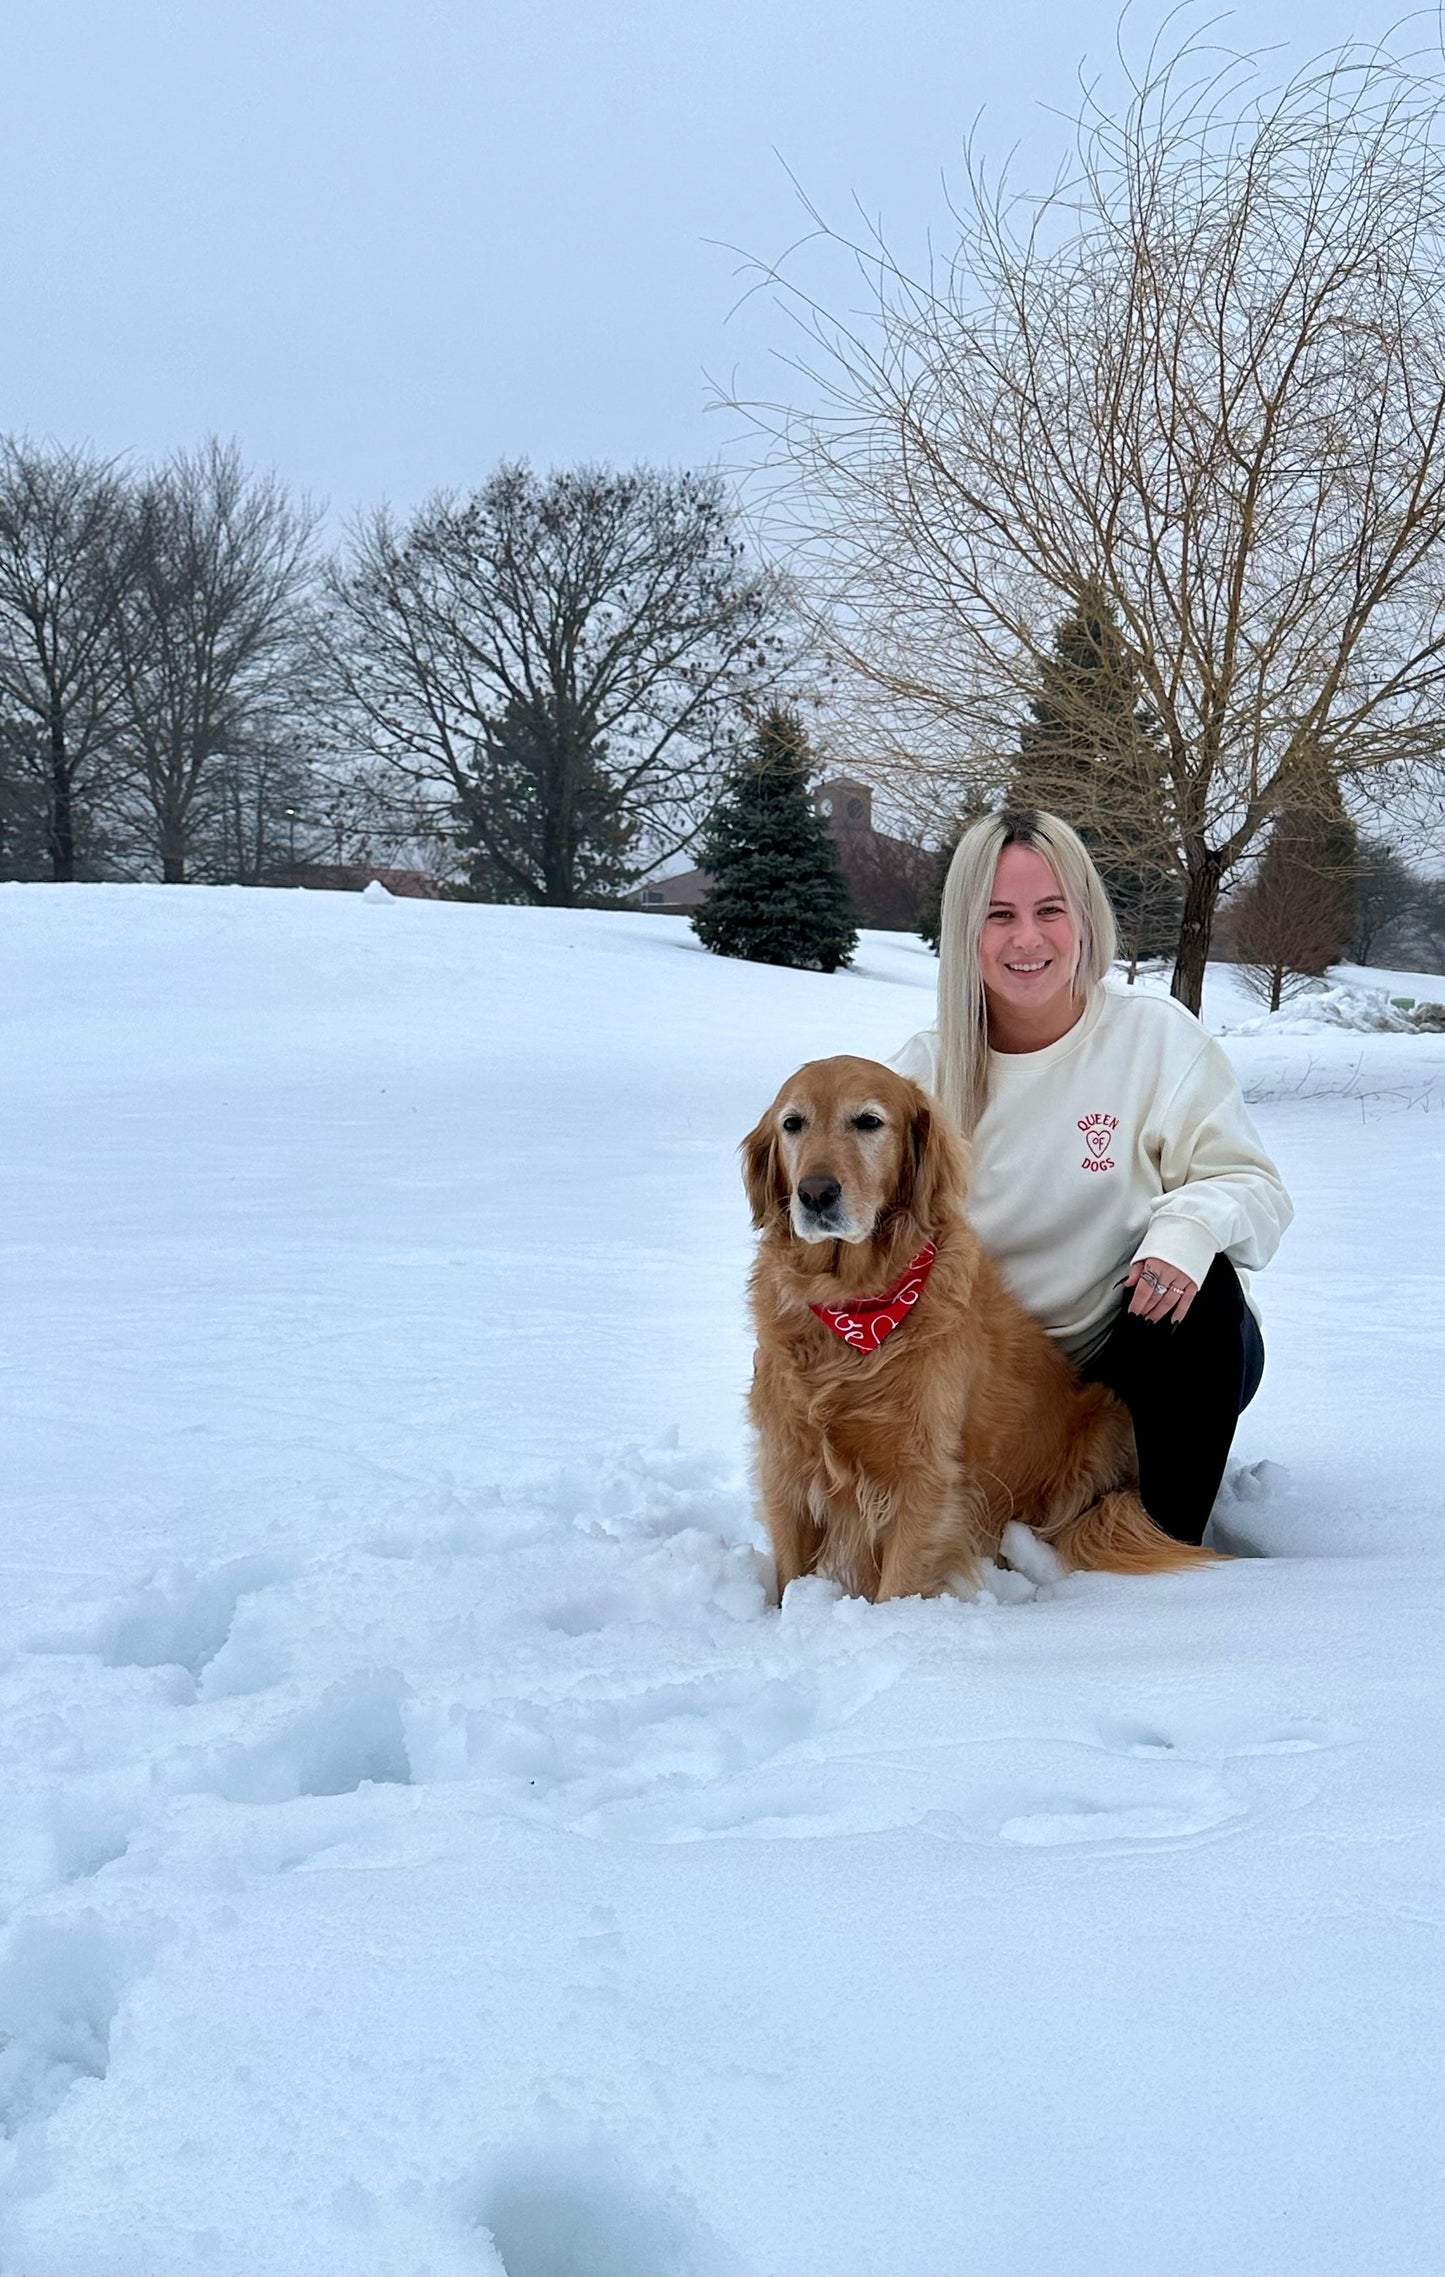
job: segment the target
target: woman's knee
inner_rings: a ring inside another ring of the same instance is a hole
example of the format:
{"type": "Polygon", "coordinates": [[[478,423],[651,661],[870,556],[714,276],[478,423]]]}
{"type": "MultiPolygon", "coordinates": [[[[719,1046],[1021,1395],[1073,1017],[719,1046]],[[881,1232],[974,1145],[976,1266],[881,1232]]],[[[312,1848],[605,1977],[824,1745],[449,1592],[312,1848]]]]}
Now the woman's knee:
{"type": "Polygon", "coordinates": [[[1242,1413],[1252,1400],[1259,1387],[1264,1367],[1264,1346],[1259,1324],[1244,1295],[1237,1271],[1230,1260],[1221,1254],[1215,1258],[1200,1292],[1201,1299],[1209,1292],[1212,1302],[1211,1308],[1222,1322],[1227,1321],[1237,1343],[1239,1359],[1238,1413],[1242,1413]]]}

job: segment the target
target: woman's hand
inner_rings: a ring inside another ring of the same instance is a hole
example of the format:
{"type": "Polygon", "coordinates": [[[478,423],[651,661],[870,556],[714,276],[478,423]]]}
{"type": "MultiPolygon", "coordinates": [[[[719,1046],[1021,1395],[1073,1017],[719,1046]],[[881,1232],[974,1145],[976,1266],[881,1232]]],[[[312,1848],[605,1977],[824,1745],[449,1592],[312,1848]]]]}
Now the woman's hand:
{"type": "Polygon", "coordinates": [[[1197,1293],[1197,1284],[1175,1267],[1156,1257],[1147,1256],[1134,1262],[1125,1277],[1125,1286],[1133,1291],[1129,1307],[1130,1313],[1153,1322],[1182,1321],[1197,1293]]]}

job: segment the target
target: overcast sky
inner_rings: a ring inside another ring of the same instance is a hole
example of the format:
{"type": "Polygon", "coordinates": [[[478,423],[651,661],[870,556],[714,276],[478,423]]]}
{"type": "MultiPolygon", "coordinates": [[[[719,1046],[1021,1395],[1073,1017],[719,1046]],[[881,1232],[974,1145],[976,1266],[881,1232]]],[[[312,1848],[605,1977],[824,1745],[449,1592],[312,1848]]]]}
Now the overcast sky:
{"type": "MultiPolygon", "coordinates": [[[[730,315],[740,289],[732,245],[774,259],[804,226],[786,164],[828,214],[846,222],[855,197],[907,249],[948,228],[942,188],[977,113],[990,151],[1018,146],[1020,174],[1047,177],[1066,134],[1047,106],[1070,106],[1084,57],[1110,65],[1111,16],[1075,0],[316,0],[35,0],[4,10],[0,232],[5,320],[0,427],[151,455],[216,431],[341,513],[382,496],[406,506],[434,487],[476,484],[499,459],[702,462],[725,454],[736,423],[708,408],[711,379],[763,392],[787,327],[765,300],[730,315]]],[[[1382,32],[1396,13],[1369,0],[1257,0],[1233,22],[1239,44],[1284,40],[1298,59],[1337,39],[1382,32]]]]}

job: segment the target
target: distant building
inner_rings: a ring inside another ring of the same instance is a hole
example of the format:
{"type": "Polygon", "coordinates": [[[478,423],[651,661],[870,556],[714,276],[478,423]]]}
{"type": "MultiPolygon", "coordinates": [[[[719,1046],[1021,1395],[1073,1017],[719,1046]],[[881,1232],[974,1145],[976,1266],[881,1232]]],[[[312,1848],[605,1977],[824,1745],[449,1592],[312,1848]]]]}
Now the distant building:
{"type": "MultiPolygon", "coordinates": [[[[915,844],[875,830],[872,820],[872,789],[858,780],[839,775],[821,784],[815,794],[815,807],[838,848],[840,864],[849,884],[859,922],[866,927],[901,930],[914,926],[920,897],[932,872],[933,856],[915,844]]],[[[690,915],[706,900],[712,881],[705,871],[694,868],[644,886],[633,898],[635,906],[652,913],[690,915]]]]}
{"type": "Polygon", "coordinates": [[[442,898],[443,888],[439,881],[424,871],[363,862],[347,863],[309,863],[283,864],[268,871],[265,882],[273,886],[318,891],[360,892],[376,880],[392,894],[402,898],[442,898]]]}
{"type": "Polygon", "coordinates": [[[708,873],[694,868],[644,886],[632,898],[638,907],[651,912],[669,914],[690,914],[706,900],[712,881],[708,873]]]}
{"type": "Polygon", "coordinates": [[[920,845],[877,830],[872,821],[873,791],[860,781],[840,776],[822,784],[815,797],[819,812],[837,843],[841,865],[849,884],[860,924],[873,928],[909,930],[916,923],[920,899],[933,874],[934,857],[920,845]]]}

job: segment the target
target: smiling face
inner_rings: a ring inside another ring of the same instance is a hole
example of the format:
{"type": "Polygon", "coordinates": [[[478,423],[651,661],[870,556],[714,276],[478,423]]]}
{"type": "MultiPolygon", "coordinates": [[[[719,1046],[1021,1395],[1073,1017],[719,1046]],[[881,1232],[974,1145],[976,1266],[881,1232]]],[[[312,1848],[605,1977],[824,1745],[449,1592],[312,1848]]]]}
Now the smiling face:
{"type": "Polygon", "coordinates": [[[979,939],[979,964],[990,1011],[1041,1022],[1063,1013],[1071,1003],[1079,940],[1074,921],[1051,866],[1037,849],[1016,842],[1005,847],[997,863],[990,902],[979,939]]]}

